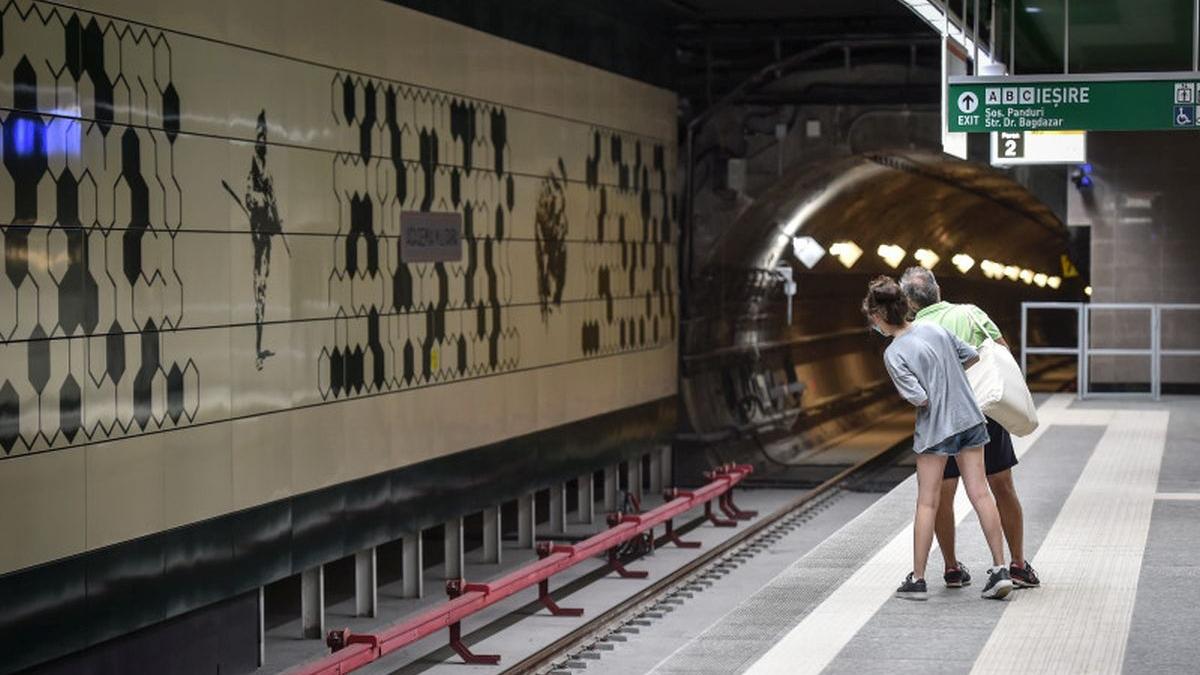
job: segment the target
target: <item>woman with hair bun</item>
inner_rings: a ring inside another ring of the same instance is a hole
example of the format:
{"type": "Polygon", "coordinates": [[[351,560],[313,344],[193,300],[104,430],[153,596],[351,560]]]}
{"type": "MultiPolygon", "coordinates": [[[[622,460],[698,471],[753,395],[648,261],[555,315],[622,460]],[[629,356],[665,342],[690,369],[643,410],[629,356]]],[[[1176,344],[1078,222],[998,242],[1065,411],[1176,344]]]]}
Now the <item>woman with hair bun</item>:
{"type": "Polygon", "coordinates": [[[984,598],[1003,599],[1013,588],[1003,556],[1003,540],[999,514],[987,484],[982,447],[989,441],[985,419],[976,402],[964,370],[978,359],[977,351],[941,327],[930,323],[913,324],[908,321],[909,303],[897,282],[881,275],[870,283],[861,308],[872,327],[880,334],[894,338],[884,354],[885,365],[899,393],[917,409],[913,449],[917,454],[918,496],[914,521],[913,568],[896,592],[898,597],[924,601],[927,597],[925,569],[932,542],[935,517],[938,509],[942,476],[947,457],[956,457],[967,494],[977,514],[993,558],[987,582],[981,594],[984,598]]]}

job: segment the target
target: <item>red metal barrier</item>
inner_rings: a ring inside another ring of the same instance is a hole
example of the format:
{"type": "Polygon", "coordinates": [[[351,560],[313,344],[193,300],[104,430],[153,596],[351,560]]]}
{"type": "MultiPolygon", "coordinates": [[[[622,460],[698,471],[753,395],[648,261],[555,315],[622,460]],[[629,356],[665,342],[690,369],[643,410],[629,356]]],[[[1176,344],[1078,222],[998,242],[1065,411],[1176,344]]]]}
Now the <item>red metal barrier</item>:
{"type": "Polygon", "coordinates": [[[666,503],[646,513],[609,515],[610,528],[574,545],[563,545],[544,542],[538,545],[539,560],[488,583],[469,583],[461,579],[446,581],[449,601],[375,633],[354,635],[347,629],[330,631],[327,642],[333,653],[318,661],[303,665],[290,672],[296,675],[338,675],[349,672],[444,629],[449,629],[449,644],[466,663],[496,664],[501,656],[473,654],[461,639],[461,620],[522,590],[537,586],[540,600],[553,615],[580,616],[583,610],[559,607],[549,594],[548,581],[551,576],[596,555],[607,552],[611,567],[623,577],[645,577],[647,573],[627,570],[617,558],[617,546],[649,532],[659,525],[665,525],[668,538],[680,547],[698,547],[700,543],[682,541],[673,529],[673,518],[701,504],[705,505],[705,516],[716,526],[734,526],[737,520],[751,519],[756,513],[739,510],[732,502],[732,488],[753,471],[749,465],[729,465],[708,473],[709,483],[694,491],[671,489],[665,493],[666,503]],[[712,509],[713,499],[729,520],[717,517],[712,509]]]}

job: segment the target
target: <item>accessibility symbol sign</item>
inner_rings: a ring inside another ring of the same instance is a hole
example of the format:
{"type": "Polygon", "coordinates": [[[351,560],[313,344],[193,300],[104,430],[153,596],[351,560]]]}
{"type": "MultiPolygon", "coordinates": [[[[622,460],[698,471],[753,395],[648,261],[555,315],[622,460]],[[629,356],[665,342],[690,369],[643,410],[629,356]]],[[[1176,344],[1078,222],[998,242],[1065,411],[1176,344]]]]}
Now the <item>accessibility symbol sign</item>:
{"type": "Polygon", "coordinates": [[[1195,106],[1187,105],[1176,105],[1174,108],[1174,116],[1173,120],[1174,126],[1179,127],[1191,126],[1195,124],[1195,106]]]}
{"type": "Polygon", "coordinates": [[[977,108],[979,104],[978,96],[972,92],[965,92],[957,98],[958,109],[963,113],[968,114],[973,113],[977,108]]]}

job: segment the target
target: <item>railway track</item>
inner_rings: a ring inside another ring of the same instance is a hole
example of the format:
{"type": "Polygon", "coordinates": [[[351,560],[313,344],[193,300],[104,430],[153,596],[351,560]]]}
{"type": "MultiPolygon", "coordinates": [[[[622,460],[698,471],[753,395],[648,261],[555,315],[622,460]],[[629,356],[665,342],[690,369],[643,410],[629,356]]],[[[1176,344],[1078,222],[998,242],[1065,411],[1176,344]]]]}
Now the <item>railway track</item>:
{"type": "MultiPolygon", "coordinates": [[[[600,656],[599,652],[613,648],[613,642],[624,641],[624,633],[634,632],[706,588],[728,572],[732,567],[741,564],[805,522],[841,491],[872,482],[872,477],[886,471],[896,458],[909,451],[907,442],[880,450],[838,473],[764,517],[746,525],[731,538],[713,547],[674,571],[503,671],[506,675],[570,673],[600,656]]],[[[680,531],[699,526],[705,519],[697,518],[684,526],[680,531]]]]}

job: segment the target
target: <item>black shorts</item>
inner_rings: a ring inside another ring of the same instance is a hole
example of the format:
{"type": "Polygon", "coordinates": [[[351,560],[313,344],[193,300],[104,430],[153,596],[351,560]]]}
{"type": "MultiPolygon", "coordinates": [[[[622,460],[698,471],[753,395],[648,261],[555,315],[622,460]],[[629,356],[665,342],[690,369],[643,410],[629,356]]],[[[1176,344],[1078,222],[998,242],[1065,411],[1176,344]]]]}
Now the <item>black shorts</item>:
{"type": "MultiPolygon", "coordinates": [[[[1008,431],[992,419],[987,418],[987,428],[990,440],[984,447],[985,470],[987,475],[992,475],[1011,468],[1018,464],[1011,437],[1008,431]]],[[[948,457],[943,475],[944,479],[960,477],[960,472],[954,457],[948,457]]]]}

